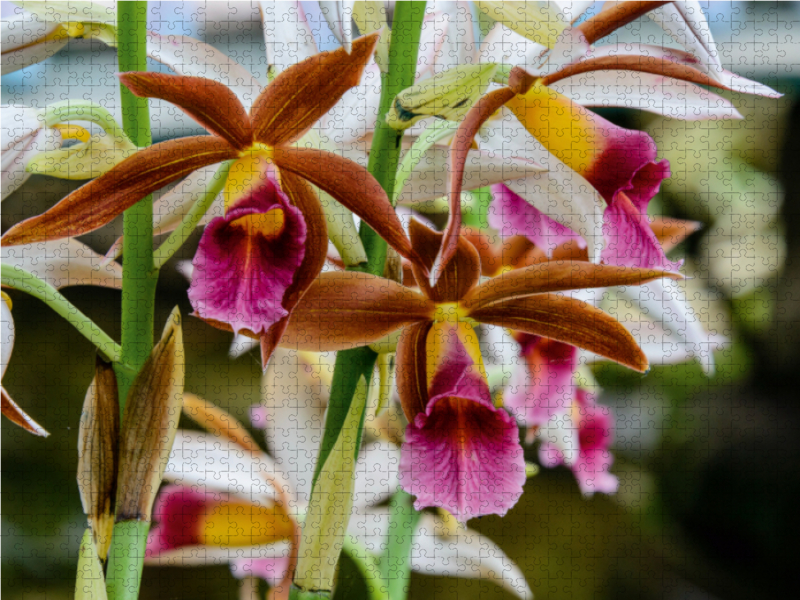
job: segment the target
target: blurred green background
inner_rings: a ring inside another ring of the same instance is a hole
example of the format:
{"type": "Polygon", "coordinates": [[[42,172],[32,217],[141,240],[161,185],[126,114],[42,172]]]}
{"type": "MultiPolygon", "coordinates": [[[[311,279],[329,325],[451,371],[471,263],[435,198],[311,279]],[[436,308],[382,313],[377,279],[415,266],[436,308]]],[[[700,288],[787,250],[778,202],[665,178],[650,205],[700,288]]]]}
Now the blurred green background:
{"type": "MultiPolygon", "coordinates": [[[[616,410],[615,472],[622,482],[617,496],[583,499],[567,469],[545,470],[529,481],[521,501],[506,518],[484,517],[469,524],[494,539],[522,568],[537,599],[640,598],[645,599],[794,597],[796,552],[793,545],[800,535],[800,449],[797,375],[800,371],[800,151],[800,109],[795,102],[800,83],[789,69],[759,70],[754,77],[788,94],[782,99],[772,100],[729,94],[745,121],[685,123],[622,110],[601,112],[619,124],[651,132],[674,174],[653,205],[653,212],[702,221],[706,226],[677,249],[697,279],[695,306],[703,319],[731,341],[716,357],[716,375],[707,379],[697,363],[657,367],[643,377],[612,365],[595,366],[595,375],[605,390],[600,400],[616,410]]],[[[17,337],[13,356],[3,384],[19,404],[52,433],[46,440],[30,436],[2,421],[2,594],[10,599],[72,598],[78,546],[85,524],[75,481],[78,421],[95,360],[92,345],[38,301],[12,291],[17,337]]],[[[246,422],[248,407],[259,400],[260,369],[256,355],[228,360],[229,336],[188,317],[184,325],[187,354],[186,389],[216,402],[246,422]]],[[[226,566],[188,569],[145,568],[143,599],[236,599],[238,586],[226,566]]],[[[2,229],[49,206],[79,183],[35,177],[3,204],[2,229]]],[[[412,575],[410,598],[474,599],[505,597],[491,582],[412,575]]],[[[119,338],[119,291],[68,287],[64,295],[114,337],[119,338]]],[[[156,311],[157,330],[175,304],[188,316],[187,283],[174,269],[175,258],[161,273],[156,311]]],[[[364,598],[363,584],[348,561],[342,560],[338,598],[364,598]]],[[[782,11],[772,3],[733,3],[745,13],[780,28],[782,11]]],[[[47,69],[105,53],[95,44],[73,42],[47,69]]],[[[103,252],[119,234],[119,222],[83,240],[103,252]]],[[[232,33],[191,28],[177,33],[197,34],[222,47],[232,42],[232,33]]],[[[236,47],[258,44],[259,26],[241,22],[236,47]]],[[[3,79],[3,103],[15,100],[26,79],[3,79]]],[[[783,60],[790,65],[797,61],[798,46],[787,38],[783,60]]],[[[196,236],[175,259],[191,259],[197,240],[196,236]]],[[[260,73],[262,58],[247,66],[260,73]]]]}

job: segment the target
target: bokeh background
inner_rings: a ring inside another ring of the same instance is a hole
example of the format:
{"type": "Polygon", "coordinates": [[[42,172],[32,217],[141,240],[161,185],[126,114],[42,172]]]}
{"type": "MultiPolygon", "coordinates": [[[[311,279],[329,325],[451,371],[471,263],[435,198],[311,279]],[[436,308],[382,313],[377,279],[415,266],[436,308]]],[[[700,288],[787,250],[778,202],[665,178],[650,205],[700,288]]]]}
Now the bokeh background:
{"type": "MultiPolygon", "coordinates": [[[[616,417],[615,472],[622,480],[618,495],[584,499],[567,469],[544,470],[528,482],[521,501],[506,518],[484,517],[470,525],[493,538],[523,569],[537,599],[632,598],[796,598],[797,541],[800,537],[800,408],[800,109],[800,2],[717,2],[704,4],[726,67],[786,93],[777,101],[728,93],[746,120],[686,123],[626,110],[600,111],[619,125],[649,131],[672,166],[672,176],[652,205],[652,212],[702,221],[705,227],[676,249],[692,275],[690,298],[704,323],[728,341],[715,355],[717,372],[708,378],[697,363],[655,367],[645,377],[608,364],[594,366],[594,374],[605,390],[600,401],[614,408],[616,417]]],[[[78,422],[95,361],[92,345],[37,300],[12,291],[17,335],[15,350],[3,385],[52,435],[43,441],[2,421],[2,593],[6,598],[49,599],[72,598],[78,547],[85,525],[75,480],[78,422]]],[[[117,92],[114,53],[99,43],[75,40],[45,63],[2,77],[2,102],[43,106],[69,96],[112,102],[117,92]]],[[[230,53],[265,82],[266,64],[258,10],[248,2],[152,2],[150,29],[194,36],[230,53]]],[[[248,408],[259,400],[261,371],[255,354],[230,361],[228,335],[186,318],[187,389],[216,402],[246,422],[248,408]]],[[[188,569],[146,567],[142,599],[236,599],[238,585],[225,566],[188,569]]],[[[80,184],[36,176],[2,205],[2,227],[42,211],[80,184]]],[[[490,582],[412,575],[410,598],[472,599],[506,597],[490,582]]],[[[64,290],[67,298],[119,339],[119,291],[78,287],[64,290]]],[[[185,281],[175,270],[175,261],[193,257],[196,236],[161,273],[155,322],[163,323],[173,305],[190,314],[185,281]]],[[[196,133],[196,126],[174,110],[153,102],[155,138],[196,133]]],[[[367,591],[346,558],[341,570],[338,598],[364,598],[367,591]]],[[[662,44],[663,33],[645,18],[615,36],[662,44]]],[[[120,232],[120,222],[82,239],[103,253],[120,232]]],[[[14,7],[3,1],[4,16],[14,7]]]]}

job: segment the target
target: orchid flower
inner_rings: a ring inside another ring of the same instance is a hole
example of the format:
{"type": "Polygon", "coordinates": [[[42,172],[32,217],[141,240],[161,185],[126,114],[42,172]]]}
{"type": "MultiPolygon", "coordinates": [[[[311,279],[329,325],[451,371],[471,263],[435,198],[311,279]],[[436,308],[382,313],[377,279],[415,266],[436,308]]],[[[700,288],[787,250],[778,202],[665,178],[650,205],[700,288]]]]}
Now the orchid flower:
{"type": "MultiPolygon", "coordinates": [[[[683,288],[663,279],[642,284],[639,288],[627,287],[574,291],[573,296],[614,314],[620,312],[620,320],[633,335],[651,363],[666,364],[684,361],[695,356],[699,357],[704,370],[709,373],[713,371],[713,357],[711,350],[719,347],[726,341],[723,337],[708,331],[699,323],[683,288]],[[616,310],[620,302],[631,304],[631,310],[616,310]]],[[[493,276],[500,272],[550,260],[571,260],[588,261],[588,252],[582,239],[528,204],[520,197],[507,192],[503,186],[497,186],[499,193],[495,194],[488,216],[489,223],[500,233],[501,244],[484,231],[468,231],[467,235],[480,254],[485,276],[493,276]]],[[[666,253],[701,226],[697,222],[657,217],[648,220],[649,234],[666,253]]]]}
{"type": "Polygon", "coordinates": [[[593,395],[581,388],[577,388],[570,412],[565,415],[554,416],[548,424],[543,427],[540,435],[543,439],[539,452],[539,460],[544,467],[553,467],[567,463],[575,476],[581,491],[586,497],[596,492],[611,494],[617,491],[619,482],[616,476],[608,472],[613,462],[613,456],[609,450],[613,435],[612,420],[609,408],[596,404],[593,395]],[[574,433],[564,435],[565,428],[574,428],[574,433]],[[566,423],[555,423],[562,418],[566,423]]]}
{"type": "MultiPolygon", "coordinates": [[[[460,175],[467,149],[477,133],[480,148],[499,151],[505,149],[549,168],[547,175],[563,182],[553,201],[553,186],[533,176],[524,181],[506,182],[511,189],[570,229],[584,236],[592,261],[600,259],[604,236],[607,245],[602,258],[611,264],[631,264],[676,270],[678,265],[670,262],[647,230],[646,206],[669,171],[666,161],[656,162],[656,146],[647,134],[617,127],[556,91],[552,85],[574,75],[601,74],[609,70],[649,74],[682,87],[698,83],[771,95],[776,92],[730,74],[714,79],[691,66],[697,61],[689,54],[646,47],[628,57],[622,49],[612,48],[606,54],[589,46],[593,42],[658,5],[616,4],[575,28],[565,28],[548,46],[534,44],[498,25],[498,36],[490,34],[484,42],[487,58],[506,59],[505,31],[532,48],[537,59],[525,61],[525,70],[517,66],[510,71],[509,86],[491,92],[473,108],[471,128],[457,132],[451,163],[450,220],[459,219],[460,175]]],[[[697,113],[709,118],[739,116],[726,101],[714,102],[699,88],[692,88],[692,94],[700,94],[710,109],[697,113]]],[[[454,251],[455,227],[453,223],[445,250],[446,258],[454,251]]],[[[507,20],[509,16],[500,11],[494,14],[507,20]]]]}
{"type": "MultiPolygon", "coordinates": [[[[411,265],[420,292],[385,278],[357,272],[325,272],[311,285],[291,315],[282,344],[302,350],[320,351],[339,350],[372,343],[402,329],[397,349],[398,390],[407,419],[411,425],[409,443],[421,443],[428,419],[433,423],[452,406],[463,407],[464,424],[491,414],[499,425],[493,432],[504,442],[497,446],[506,458],[517,461],[509,424],[493,410],[484,385],[474,379],[475,372],[486,377],[473,325],[480,322],[537,334],[582,347],[643,372],[648,364],[626,329],[596,308],[556,293],[588,287],[633,284],[670,275],[663,271],[624,268],[577,262],[547,263],[507,272],[478,286],[481,269],[478,252],[466,238],[459,238],[457,251],[436,283],[431,286],[425,272],[431,268],[444,236],[413,220],[410,229],[411,244],[424,263],[411,265]],[[470,357],[472,375],[466,375],[464,352],[470,357]]],[[[493,491],[481,490],[486,475],[471,463],[475,456],[491,456],[495,441],[491,436],[480,435],[465,442],[454,433],[443,438],[436,447],[428,449],[450,465],[440,489],[449,490],[437,499],[432,489],[408,483],[418,494],[418,506],[446,505],[464,519],[480,514],[503,513],[515,502],[515,479],[488,483],[493,491]],[[479,490],[502,500],[498,505],[469,492],[479,490]]],[[[404,458],[404,465],[415,465],[414,459],[404,458]]],[[[404,446],[406,454],[415,448],[404,446]]]]}
{"type": "Polygon", "coordinates": [[[195,277],[216,279],[211,287],[202,287],[210,282],[202,280],[192,287],[193,299],[199,317],[228,323],[238,332],[246,329],[261,339],[262,357],[265,366],[281,335],[293,306],[321,271],[327,252],[326,226],[320,202],[307,183],[313,183],[353,210],[403,256],[420,264],[381,186],[363,168],[330,152],[287,146],[306,132],[360,77],[360,73],[377,40],[376,35],[356,40],[351,55],[342,50],[313,57],[280,74],[259,96],[248,115],[231,90],[214,80],[149,73],[126,73],[120,78],[136,95],[171,100],[215,135],[170,140],[144,149],[70,195],[45,213],[13,226],[2,238],[9,246],[84,234],[105,224],[147,194],[206,165],[235,158],[225,191],[227,213],[204,237],[195,266],[195,277]],[[293,253],[282,265],[271,265],[269,246],[290,243],[293,253]],[[239,260],[235,278],[224,277],[213,261],[229,251],[231,261],[239,260]],[[263,176],[265,187],[256,182],[263,176]]]}
{"type": "Polygon", "coordinates": [[[31,174],[39,174],[74,180],[90,179],[106,173],[117,164],[135,152],[137,148],[123,132],[108,111],[89,101],[68,101],[53,104],[43,109],[37,109],[14,105],[4,106],[2,161],[3,185],[0,199],[4,199],[23,184],[31,174]],[[76,120],[93,122],[103,127],[104,131],[94,134],[80,126],[67,123],[76,120]],[[63,149],[61,143],[71,139],[77,142],[63,149]]]}
{"type": "MultiPolygon", "coordinates": [[[[292,549],[298,525],[306,511],[311,491],[311,476],[305,467],[308,456],[316,452],[319,439],[313,432],[321,431],[329,384],[323,356],[305,356],[279,351],[264,378],[264,404],[257,408],[258,427],[264,430],[271,455],[265,454],[232,416],[188,393],[184,411],[210,433],[179,430],[165,475],[170,484],[161,491],[154,510],[154,520],[158,520],[149,537],[146,565],[185,566],[229,563],[236,578],[258,577],[275,586],[290,582],[296,550],[292,549]]],[[[433,515],[425,514],[416,528],[411,563],[412,569],[426,574],[490,578],[522,599],[532,597],[521,571],[494,542],[470,529],[450,531],[433,515]],[[493,559],[485,558],[488,549],[493,559]]],[[[354,513],[348,529],[349,551],[380,551],[389,530],[389,509],[377,507],[396,489],[399,459],[395,445],[373,440],[364,445],[356,470],[354,513]]]]}

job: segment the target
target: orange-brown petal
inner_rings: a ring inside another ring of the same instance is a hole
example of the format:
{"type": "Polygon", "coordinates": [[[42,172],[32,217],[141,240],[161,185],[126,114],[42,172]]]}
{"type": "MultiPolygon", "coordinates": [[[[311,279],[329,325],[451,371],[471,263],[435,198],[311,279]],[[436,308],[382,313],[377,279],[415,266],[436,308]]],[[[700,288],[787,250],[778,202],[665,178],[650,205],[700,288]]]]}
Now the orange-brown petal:
{"type": "Polygon", "coordinates": [[[515,93],[510,88],[506,87],[491,92],[480,99],[467,114],[455,133],[451,147],[450,160],[449,203],[449,215],[440,252],[433,268],[432,277],[433,281],[437,280],[444,271],[448,262],[453,258],[457,248],[461,225],[461,193],[463,185],[463,175],[468,154],[474,137],[482,125],[504,104],[514,97],[515,93]]]}
{"type": "MultiPolygon", "coordinates": [[[[481,261],[477,249],[463,236],[459,238],[455,254],[447,264],[435,285],[431,287],[424,272],[416,265],[412,267],[415,280],[419,284],[421,291],[436,302],[456,302],[462,298],[478,283],[481,273],[481,261]]],[[[412,219],[409,232],[413,248],[419,255],[428,269],[432,268],[438,251],[441,246],[444,234],[432,230],[416,219],[412,219]]]]}
{"type": "Polygon", "coordinates": [[[397,346],[396,358],[397,388],[404,412],[409,422],[413,422],[417,414],[424,412],[429,399],[426,368],[427,368],[427,338],[433,324],[430,320],[408,326],[404,329],[397,346]]]}
{"type": "Polygon", "coordinates": [[[369,172],[361,166],[336,154],[322,150],[303,148],[275,148],[272,159],[282,172],[295,173],[328,193],[343,205],[361,218],[402,256],[420,264],[419,258],[413,250],[400,221],[384,190],[369,172]]]}
{"type": "Polygon", "coordinates": [[[212,133],[225,139],[234,147],[240,150],[247,148],[252,144],[252,130],[250,120],[246,110],[233,92],[226,86],[214,80],[201,77],[185,76],[146,72],[127,72],[119,75],[120,79],[135,96],[162,99],[178,106],[202,126],[212,133]]]}
{"type": "Polygon", "coordinates": [[[237,153],[225,140],[211,136],[194,136],[160,143],[140,151],[120,163],[104,175],[88,183],[66,197],[44,213],[21,222],[10,228],[1,239],[3,245],[17,245],[78,236],[100,228],[150,193],[184,177],[198,168],[236,157],[237,153]]]}
{"type": "Polygon", "coordinates": [[[47,437],[49,433],[22,410],[10,397],[3,388],[0,388],[1,409],[4,416],[14,423],[32,434],[43,437],[47,437]]]}
{"type": "Polygon", "coordinates": [[[610,3],[597,14],[579,25],[575,28],[584,34],[588,43],[591,44],[650,11],[670,2],[666,1],[630,1],[610,3]]]}
{"type": "Polygon", "coordinates": [[[469,312],[471,318],[484,323],[514,329],[552,339],[585,349],[641,372],[647,371],[648,363],[645,355],[627,329],[613,317],[587,303],[558,294],[548,293],[502,300],[469,312]]]}
{"type": "Polygon", "coordinates": [[[353,42],[352,50],[349,54],[342,48],[332,52],[325,52],[311,57],[287,69],[278,75],[257,98],[251,110],[251,115],[255,139],[270,146],[288,144],[298,139],[317,121],[335,105],[346,91],[359,84],[362,73],[378,41],[379,33],[362,37],[353,42]]]}
{"type": "Polygon", "coordinates": [[[356,272],[328,272],[322,274],[307,291],[293,311],[282,343],[299,349],[317,351],[340,350],[369,344],[407,325],[433,319],[435,304],[420,294],[393,281],[368,274],[356,272]]]}
{"type": "Polygon", "coordinates": [[[667,277],[680,280],[682,275],[667,271],[608,265],[579,261],[550,261],[510,271],[485,282],[473,290],[463,301],[464,307],[471,310],[477,310],[497,301],[543,293],[623,285],[638,285],[658,278],[667,277]]]}

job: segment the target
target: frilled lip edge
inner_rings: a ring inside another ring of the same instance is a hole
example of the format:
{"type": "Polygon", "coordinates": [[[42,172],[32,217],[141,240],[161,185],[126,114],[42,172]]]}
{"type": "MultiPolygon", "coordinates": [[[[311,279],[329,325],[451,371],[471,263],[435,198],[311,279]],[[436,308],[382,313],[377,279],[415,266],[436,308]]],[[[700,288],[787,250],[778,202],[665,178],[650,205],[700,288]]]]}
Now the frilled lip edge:
{"type": "Polygon", "coordinates": [[[519,499],[526,478],[523,455],[516,423],[508,413],[493,406],[487,384],[457,336],[450,336],[450,345],[445,351],[430,385],[431,397],[424,412],[418,413],[406,429],[406,440],[401,448],[400,481],[404,489],[417,496],[414,507],[418,510],[427,506],[444,507],[462,521],[486,514],[504,515],[519,499]]]}
{"type": "Polygon", "coordinates": [[[277,184],[269,180],[266,184],[236,204],[225,216],[213,219],[205,229],[193,262],[194,269],[189,294],[190,301],[199,317],[229,323],[235,332],[247,330],[257,334],[265,333],[271,326],[289,314],[282,304],[285,295],[303,261],[307,234],[306,223],[302,213],[292,205],[277,184]],[[281,231],[268,233],[258,230],[259,218],[265,224],[279,219],[283,220],[281,231]]]}

